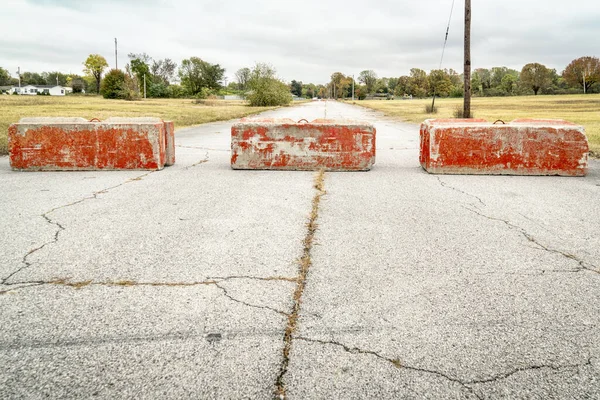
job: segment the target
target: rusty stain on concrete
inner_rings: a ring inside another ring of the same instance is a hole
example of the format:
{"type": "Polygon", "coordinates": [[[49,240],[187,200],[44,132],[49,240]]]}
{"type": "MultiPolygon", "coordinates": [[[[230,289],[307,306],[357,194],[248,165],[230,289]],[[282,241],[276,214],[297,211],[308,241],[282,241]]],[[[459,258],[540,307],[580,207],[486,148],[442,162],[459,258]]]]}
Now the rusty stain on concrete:
{"type": "Polygon", "coordinates": [[[104,121],[93,122],[78,118],[24,118],[9,127],[9,154],[11,167],[15,170],[42,171],[91,170],[117,170],[124,169],[147,170],[160,170],[166,165],[172,165],[175,160],[174,132],[173,123],[156,118],[110,118],[104,121]]]}
{"type": "Polygon", "coordinates": [[[310,122],[298,122],[288,119],[243,119],[231,127],[231,165],[233,169],[301,170],[354,171],[365,171],[371,169],[375,161],[375,150],[376,129],[369,123],[356,121],[318,120],[310,122]]]}
{"type": "Polygon", "coordinates": [[[583,127],[563,120],[518,119],[506,124],[493,124],[481,119],[431,119],[422,123],[420,131],[420,163],[427,172],[437,174],[484,174],[507,175],[541,175],[584,176],[587,172],[587,164],[589,152],[588,142],[583,127]]]}

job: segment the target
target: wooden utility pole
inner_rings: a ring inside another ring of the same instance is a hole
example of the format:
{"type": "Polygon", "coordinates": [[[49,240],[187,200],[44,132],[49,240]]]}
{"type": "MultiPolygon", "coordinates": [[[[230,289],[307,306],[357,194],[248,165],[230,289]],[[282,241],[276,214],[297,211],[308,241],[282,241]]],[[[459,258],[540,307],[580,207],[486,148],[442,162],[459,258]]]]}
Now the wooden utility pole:
{"type": "Polygon", "coordinates": [[[471,114],[470,110],[471,106],[471,66],[470,43],[471,19],[471,0],[465,0],[465,17],[464,40],[464,99],[463,118],[470,118],[471,114]]]}
{"type": "Polygon", "coordinates": [[[118,69],[118,64],[117,47],[117,38],[115,38],[115,69],[118,69]]]}

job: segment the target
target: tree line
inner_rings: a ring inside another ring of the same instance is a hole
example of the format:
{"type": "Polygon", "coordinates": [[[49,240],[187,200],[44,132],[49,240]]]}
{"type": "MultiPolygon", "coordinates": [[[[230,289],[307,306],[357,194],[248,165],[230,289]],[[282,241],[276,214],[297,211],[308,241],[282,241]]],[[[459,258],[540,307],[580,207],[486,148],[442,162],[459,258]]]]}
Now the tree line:
{"type": "MultiPolygon", "coordinates": [[[[520,71],[504,67],[495,67],[490,69],[480,68],[473,70],[471,78],[472,92],[474,96],[505,96],[549,94],[600,93],[600,60],[596,57],[585,56],[574,60],[560,73],[539,63],[527,63],[520,71]]],[[[355,81],[353,76],[347,76],[340,72],[333,73],[328,84],[319,86],[300,84],[295,90],[295,80],[291,83],[292,90],[306,97],[313,97],[315,92],[320,97],[343,98],[352,98],[352,85],[354,81],[354,98],[361,100],[368,97],[381,97],[388,98],[409,96],[422,98],[435,95],[441,97],[462,97],[464,88],[463,75],[451,69],[425,71],[418,68],[411,68],[409,75],[397,77],[380,77],[372,70],[363,70],[355,81]]]]}
{"type": "MultiPolygon", "coordinates": [[[[356,77],[338,72],[332,74],[328,83],[323,85],[292,80],[288,85],[277,77],[274,67],[264,63],[239,69],[235,74],[235,81],[227,84],[225,77],[225,68],[197,57],[185,58],[179,66],[169,58],[156,60],[146,53],[130,53],[124,70],[110,69],[105,57],[98,54],[90,54],[83,63],[83,75],[54,72],[23,72],[20,76],[21,85],[59,85],[72,87],[74,92],[99,93],[108,98],[134,99],[139,97],[170,98],[192,97],[201,99],[226,94],[236,94],[248,98],[253,105],[289,104],[293,95],[302,98],[355,98],[360,100],[365,98],[420,97],[436,96],[445,97],[461,97],[463,93],[463,75],[452,69],[432,70],[428,73],[420,68],[412,68],[409,74],[398,77],[380,77],[372,70],[364,70],[356,77]]],[[[471,80],[473,96],[507,96],[541,94],[600,93],[600,60],[596,57],[585,56],[575,59],[560,73],[539,63],[528,63],[519,71],[505,67],[479,68],[473,70],[471,80]]],[[[15,85],[20,81],[0,66],[0,86],[15,85]]]]}

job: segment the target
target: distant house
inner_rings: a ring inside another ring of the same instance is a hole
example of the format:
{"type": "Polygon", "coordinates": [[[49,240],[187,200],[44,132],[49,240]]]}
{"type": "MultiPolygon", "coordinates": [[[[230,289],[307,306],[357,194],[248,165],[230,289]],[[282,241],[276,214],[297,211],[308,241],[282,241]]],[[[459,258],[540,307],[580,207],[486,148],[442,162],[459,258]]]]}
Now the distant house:
{"type": "Polygon", "coordinates": [[[8,87],[10,88],[4,91],[12,95],[14,93],[22,95],[28,95],[47,94],[53,96],[63,96],[69,93],[72,93],[72,88],[58,85],[26,85],[21,87],[15,86],[8,87]]]}

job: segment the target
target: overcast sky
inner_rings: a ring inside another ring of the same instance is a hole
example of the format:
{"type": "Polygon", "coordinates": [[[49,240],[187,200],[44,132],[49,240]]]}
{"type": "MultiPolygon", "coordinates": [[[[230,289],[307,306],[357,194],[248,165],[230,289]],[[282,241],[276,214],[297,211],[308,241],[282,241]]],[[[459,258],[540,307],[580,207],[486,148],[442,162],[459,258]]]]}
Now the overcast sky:
{"type": "MultiPolygon", "coordinates": [[[[325,84],[333,72],[358,75],[362,70],[372,69],[381,77],[407,75],[413,66],[429,71],[438,68],[452,0],[305,0],[301,1],[267,0],[2,0],[0,24],[0,65],[16,77],[17,66],[23,71],[41,72],[58,70],[65,73],[82,73],[82,63],[91,52],[103,55],[111,66],[115,66],[114,37],[118,38],[119,68],[128,62],[127,54],[146,52],[155,59],[170,58],[179,64],[183,59],[195,56],[224,67],[230,83],[239,68],[263,61],[273,65],[282,79],[325,84]]],[[[473,68],[503,66],[519,69],[526,63],[539,62],[561,72],[571,60],[583,56],[600,56],[600,7],[597,0],[473,0],[472,49],[473,68]]],[[[462,71],[463,43],[464,1],[456,0],[452,17],[448,42],[442,67],[462,71]]]]}

